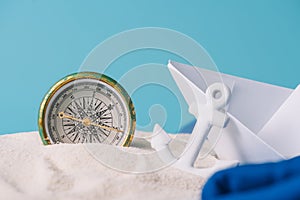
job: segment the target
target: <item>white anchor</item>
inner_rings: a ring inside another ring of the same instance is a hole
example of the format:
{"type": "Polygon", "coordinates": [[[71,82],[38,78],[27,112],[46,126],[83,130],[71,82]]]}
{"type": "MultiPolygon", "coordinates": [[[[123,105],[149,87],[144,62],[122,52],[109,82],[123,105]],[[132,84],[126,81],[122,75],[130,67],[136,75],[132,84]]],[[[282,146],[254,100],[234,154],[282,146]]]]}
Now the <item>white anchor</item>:
{"type": "MultiPolygon", "coordinates": [[[[189,110],[191,114],[202,120],[197,120],[196,124],[194,128],[184,151],[184,154],[175,162],[173,166],[182,170],[203,176],[207,176],[214,172],[218,170],[236,165],[238,161],[217,161],[213,167],[209,168],[194,168],[193,166],[196,159],[212,127],[221,128],[225,127],[229,119],[226,113],[225,107],[226,107],[230,97],[230,92],[229,88],[225,85],[221,83],[215,83],[208,87],[206,94],[206,104],[199,103],[195,103],[191,105],[189,110]]],[[[167,133],[156,123],[154,130],[154,136],[151,141],[151,146],[158,151],[159,155],[161,159],[167,162],[177,159],[172,155],[172,152],[168,149],[168,145],[171,139],[167,133]]],[[[199,102],[199,100],[195,102],[199,102]]]]}

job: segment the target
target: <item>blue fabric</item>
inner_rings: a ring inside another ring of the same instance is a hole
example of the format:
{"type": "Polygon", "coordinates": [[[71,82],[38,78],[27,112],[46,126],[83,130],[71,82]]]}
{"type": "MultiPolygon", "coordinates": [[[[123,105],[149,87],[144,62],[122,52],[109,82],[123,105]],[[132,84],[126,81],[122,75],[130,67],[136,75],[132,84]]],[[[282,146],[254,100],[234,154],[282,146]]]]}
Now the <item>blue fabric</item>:
{"type": "Polygon", "coordinates": [[[283,161],[276,163],[270,163],[254,165],[245,165],[221,171],[216,173],[208,180],[203,189],[202,196],[202,200],[256,200],[260,199],[269,200],[269,199],[276,200],[300,200],[300,156],[292,159],[283,161]]]}

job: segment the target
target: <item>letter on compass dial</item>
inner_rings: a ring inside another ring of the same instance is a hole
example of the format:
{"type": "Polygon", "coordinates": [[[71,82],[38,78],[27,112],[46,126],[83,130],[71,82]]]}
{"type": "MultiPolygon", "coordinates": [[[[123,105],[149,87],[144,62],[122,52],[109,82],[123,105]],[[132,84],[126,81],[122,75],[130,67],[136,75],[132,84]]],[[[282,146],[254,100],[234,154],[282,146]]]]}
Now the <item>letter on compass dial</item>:
{"type": "Polygon", "coordinates": [[[59,112],[59,117],[63,119],[62,123],[65,134],[69,139],[75,143],[83,142],[87,142],[91,143],[94,142],[103,143],[104,141],[109,135],[111,131],[118,132],[123,132],[113,127],[112,128],[113,119],[111,111],[114,108],[111,104],[108,106],[100,100],[93,97],[80,97],[82,98],[75,99],[68,105],[64,112],[59,112]]]}

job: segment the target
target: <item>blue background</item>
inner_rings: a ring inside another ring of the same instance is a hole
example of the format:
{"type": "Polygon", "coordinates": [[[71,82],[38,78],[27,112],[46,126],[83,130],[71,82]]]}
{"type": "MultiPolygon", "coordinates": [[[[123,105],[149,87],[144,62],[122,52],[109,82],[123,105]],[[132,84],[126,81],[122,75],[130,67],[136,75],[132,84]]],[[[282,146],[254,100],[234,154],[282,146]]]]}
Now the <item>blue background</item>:
{"type": "Polygon", "coordinates": [[[163,27],[179,31],[193,38],[203,46],[210,54],[222,72],[282,86],[293,88],[299,84],[300,66],[300,1],[294,0],[281,1],[277,0],[261,0],[241,1],[235,0],[219,1],[215,0],[205,1],[163,1],[159,0],[143,1],[138,0],[126,1],[97,1],[53,0],[49,1],[29,0],[18,1],[8,0],[0,0],[0,62],[1,70],[0,87],[1,91],[0,110],[0,134],[27,131],[37,130],[37,114],[41,100],[51,85],[64,76],[78,70],[82,62],[89,52],[98,44],[110,36],[129,29],[148,26],[163,27]]]}

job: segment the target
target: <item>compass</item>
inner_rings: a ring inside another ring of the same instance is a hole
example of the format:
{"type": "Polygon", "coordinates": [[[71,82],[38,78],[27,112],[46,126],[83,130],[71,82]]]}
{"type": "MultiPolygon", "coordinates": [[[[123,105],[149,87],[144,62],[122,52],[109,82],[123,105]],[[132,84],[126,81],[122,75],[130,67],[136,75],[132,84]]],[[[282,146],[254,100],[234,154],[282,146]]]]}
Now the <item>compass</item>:
{"type": "Polygon", "coordinates": [[[44,144],[68,143],[101,143],[122,146],[129,146],[133,138],[136,122],[134,106],[128,94],[121,85],[111,78],[103,74],[92,72],[79,72],[67,76],[57,82],[49,91],[45,96],[40,107],[38,120],[39,132],[42,140],[44,144]]]}

